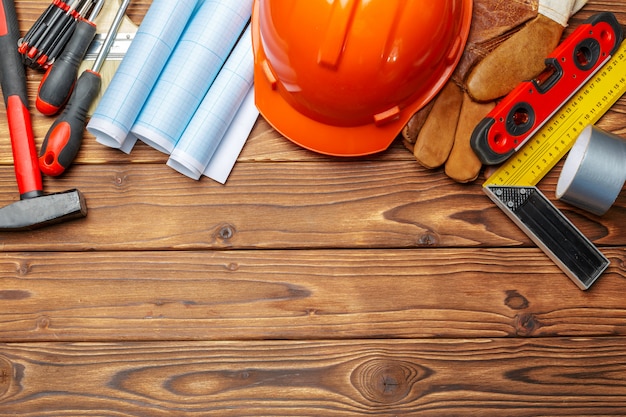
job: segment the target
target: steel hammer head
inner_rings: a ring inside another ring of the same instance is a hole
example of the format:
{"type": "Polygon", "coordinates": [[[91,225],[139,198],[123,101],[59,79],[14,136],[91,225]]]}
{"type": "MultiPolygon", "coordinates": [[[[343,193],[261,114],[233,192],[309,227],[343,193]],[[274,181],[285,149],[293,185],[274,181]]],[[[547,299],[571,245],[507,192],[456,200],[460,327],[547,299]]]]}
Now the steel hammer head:
{"type": "Polygon", "coordinates": [[[9,231],[32,230],[45,226],[58,223],[80,217],[85,217],[87,213],[87,208],[85,200],[79,190],[75,189],[66,191],[24,199],[18,201],[7,206],[0,208],[0,231],[9,231]]]}

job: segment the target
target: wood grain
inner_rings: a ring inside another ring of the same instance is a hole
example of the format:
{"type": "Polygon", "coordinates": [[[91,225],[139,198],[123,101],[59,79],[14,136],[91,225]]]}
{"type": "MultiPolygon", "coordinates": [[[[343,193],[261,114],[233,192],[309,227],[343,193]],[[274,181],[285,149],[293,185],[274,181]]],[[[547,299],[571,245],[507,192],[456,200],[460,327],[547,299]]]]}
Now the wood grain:
{"type": "Polygon", "coordinates": [[[626,349],[621,338],[581,339],[560,339],[486,339],[350,341],[170,343],[40,344],[5,345],[0,360],[0,410],[4,415],[43,416],[105,415],[110,416],[333,416],[381,415],[458,416],[620,415],[626,407],[626,349]]]}
{"type": "Polygon", "coordinates": [[[75,341],[134,340],[302,339],[379,338],[558,336],[626,335],[626,299],[621,295],[626,281],[625,250],[621,248],[604,251],[613,262],[610,268],[588,292],[581,292],[539,249],[341,250],[179,252],[27,253],[3,254],[0,258],[0,301],[4,309],[0,313],[0,342],[71,340],[75,341]],[[517,270],[524,264],[524,273],[509,274],[511,270],[517,270]]]}
{"type": "MultiPolygon", "coordinates": [[[[368,161],[334,162],[321,163],[239,163],[225,186],[206,179],[196,182],[171,171],[167,166],[150,164],[75,166],[65,177],[45,180],[44,187],[48,193],[76,188],[84,192],[89,212],[87,218],[24,234],[4,234],[0,240],[0,249],[7,251],[48,250],[99,250],[251,248],[391,248],[493,246],[530,246],[531,242],[483,193],[480,184],[464,185],[456,184],[444,176],[417,169],[413,161],[368,161]]],[[[557,204],[588,238],[600,245],[620,246],[625,244],[626,196],[623,192],[610,212],[601,218],[562,204],[557,204]]],[[[11,167],[0,167],[0,207],[19,199],[11,167]]],[[[554,196],[554,177],[541,186],[546,195],[554,196]]]]}
{"type": "MultiPolygon", "coordinates": [[[[587,291],[580,291],[483,193],[480,180],[466,186],[452,182],[441,170],[422,169],[398,139],[385,153],[345,160],[312,153],[289,142],[259,118],[226,185],[183,177],[166,166],[166,156],[139,142],[129,155],[100,145],[87,133],[75,164],[63,177],[43,179],[46,193],[77,188],[84,193],[90,211],[87,218],[32,232],[0,234],[0,416],[384,416],[625,416],[626,410],[626,195],[623,191],[607,215],[598,217],[555,201],[555,205],[611,259],[609,270],[587,291]]],[[[18,200],[5,116],[0,121],[0,207],[18,200]]],[[[572,19],[566,34],[595,12],[612,11],[622,23],[626,22],[626,2],[592,0],[572,19]]],[[[626,137],[626,98],[622,97],[597,125],[626,137]]],[[[17,0],[18,18],[24,33],[50,2],[42,0],[17,0]]],[[[38,148],[53,120],[33,111],[33,124],[38,148]]],[[[562,162],[538,186],[552,201],[562,162]]],[[[138,24],[152,1],[132,0],[127,14],[138,24]]],[[[42,74],[28,68],[27,83],[32,104],[42,74]]]]}

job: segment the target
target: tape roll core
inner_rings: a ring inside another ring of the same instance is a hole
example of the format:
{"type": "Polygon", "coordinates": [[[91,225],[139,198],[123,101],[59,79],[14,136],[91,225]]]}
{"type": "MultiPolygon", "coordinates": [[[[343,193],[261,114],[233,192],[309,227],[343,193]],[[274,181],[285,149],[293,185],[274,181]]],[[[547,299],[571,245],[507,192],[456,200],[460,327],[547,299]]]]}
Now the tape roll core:
{"type": "Polygon", "coordinates": [[[580,134],[569,153],[565,162],[556,187],[556,198],[560,200],[600,216],[606,213],[616,200],[626,180],[626,139],[589,124],[580,134]]]}

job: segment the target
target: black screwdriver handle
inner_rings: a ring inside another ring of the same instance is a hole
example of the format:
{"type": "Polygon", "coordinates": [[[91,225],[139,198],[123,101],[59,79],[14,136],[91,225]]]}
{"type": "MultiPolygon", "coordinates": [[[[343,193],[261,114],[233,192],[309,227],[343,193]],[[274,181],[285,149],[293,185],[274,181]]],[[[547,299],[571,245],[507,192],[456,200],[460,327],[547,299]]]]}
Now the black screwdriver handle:
{"type": "Polygon", "coordinates": [[[21,54],[25,54],[28,50],[28,46],[31,42],[31,41],[37,37],[39,33],[43,28],[45,22],[48,17],[53,11],[56,6],[54,2],[50,4],[24,36],[18,49],[21,54]]]}
{"type": "Polygon", "coordinates": [[[80,65],[96,33],[96,26],[92,22],[83,19],[79,20],[72,36],[63,50],[61,54],[48,69],[40,83],[36,103],[36,107],[42,114],[50,116],[56,114],[67,101],[71,93],[75,83],[80,65]]]}
{"type": "Polygon", "coordinates": [[[0,85],[2,89],[5,103],[12,148],[16,178],[21,198],[28,198],[43,194],[42,179],[37,160],[37,156],[28,104],[25,71],[17,46],[20,33],[15,8],[14,0],[0,0],[0,85]]]}

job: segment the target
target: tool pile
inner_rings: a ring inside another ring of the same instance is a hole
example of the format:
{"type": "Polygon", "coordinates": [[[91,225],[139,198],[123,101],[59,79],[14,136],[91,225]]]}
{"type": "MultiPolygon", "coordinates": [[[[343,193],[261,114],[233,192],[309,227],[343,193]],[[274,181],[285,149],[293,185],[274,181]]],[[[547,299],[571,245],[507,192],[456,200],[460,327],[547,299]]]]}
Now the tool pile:
{"type": "MultiPolygon", "coordinates": [[[[182,0],[178,2],[154,0],[106,93],[86,127],[87,111],[100,87],[99,69],[106,56],[130,0],[123,0],[92,69],[85,71],[74,87],[78,69],[95,35],[95,21],[106,0],[54,0],[26,35],[0,51],[4,75],[2,85],[9,112],[16,169],[22,199],[42,195],[40,174],[60,175],[74,159],[87,128],[101,144],[129,153],[137,139],[169,155],[168,165],[187,176],[198,180],[203,174],[224,183],[258,115],[254,102],[253,76],[255,71],[252,50],[256,11],[256,29],[262,23],[257,19],[261,0],[182,0]],[[39,158],[33,157],[34,147],[24,90],[20,90],[23,74],[13,69],[20,57],[23,64],[35,69],[47,71],[38,90],[37,107],[45,116],[55,114],[66,104],[70,91],[74,91],[64,112],[52,125],[43,143],[39,158]],[[219,162],[221,172],[215,176],[210,173],[213,162],[219,162]]],[[[547,58],[545,70],[532,80],[521,84],[496,104],[474,131],[462,153],[477,158],[478,166],[506,162],[484,185],[486,193],[499,203],[502,195],[518,197],[516,192],[529,197],[531,209],[539,194],[530,189],[570,148],[578,132],[609,106],[609,96],[621,97],[624,81],[620,68],[623,63],[622,27],[612,14],[606,13],[590,18],[547,58]],[[552,122],[558,109],[569,99],[564,111],[576,115],[588,104],[596,107],[579,124],[565,123],[567,114],[552,122]],[[608,83],[611,91],[599,99],[599,87],[608,83]],[[553,145],[549,151],[534,151],[542,143],[553,145]],[[537,154],[546,166],[533,162],[537,154]],[[512,194],[501,187],[517,187],[512,194]],[[586,83],[580,96],[572,95],[586,83]],[[520,156],[508,159],[516,150],[520,156]]],[[[540,26],[549,17],[559,39],[570,15],[581,8],[587,0],[569,0],[565,3],[539,0],[540,14],[533,22],[540,26]],[[565,12],[553,20],[554,5],[565,12]]],[[[600,266],[592,268],[592,276],[579,276],[562,258],[559,245],[554,249],[533,231],[529,234],[546,248],[580,287],[586,290],[605,268],[605,259],[599,255],[600,266]]],[[[14,16],[13,3],[0,0],[6,17],[14,16]]],[[[428,148],[423,142],[412,142],[414,155],[428,148]]],[[[475,179],[477,170],[463,180],[445,171],[450,177],[462,183],[475,179]]],[[[454,155],[453,148],[443,153],[442,163],[454,155]]],[[[434,106],[427,111],[431,120],[437,118],[434,106]]],[[[441,144],[441,129],[436,128],[436,141],[441,144]]],[[[519,226],[528,228],[526,222],[516,218],[519,226]]],[[[581,238],[581,246],[595,247],[581,238]]],[[[10,36],[20,37],[15,27],[10,36]]],[[[563,219],[563,229],[571,225],[563,219]]],[[[554,218],[562,219],[556,210],[554,218]]],[[[460,96],[457,105],[466,99],[460,96]]]]}
{"type": "Polygon", "coordinates": [[[87,119],[87,113],[100,92],[102,83],[100,71],[124,17],[131,0],[124,0],[119,7],[102,44],[92,68],[83,72],[77,82],[79,68],[92,44],[96,33],[95,19],[101,12],[106,0],[75,0],[68,2],[54,0],[23,37],[17,41],[17,50],[24,64],[36,70],[47,70],[38,88],[36,107],[43,115],[50,116],[57,114],[65,105],[65,110],[50,128],[44,140],[38,159],[40,169],[45,175],[54,176],[61,175],[73,161],[81,145],[87,119]]]}
{"type": "Polygon", "coordinates": [[[83,196],[77,189],[50,195],[44,195],[41,174],[38,166],[27,95],[25,70],[16,47],[19,36],[19,30],[14,1],[0,0],[0,84],[3,94],[7,113],[16,178],[21,200],[0,209],[0,230],[6,231],[31,229],[86,215],[87,209],[83,196]]]}
{"type": "Polygon", "coordinates": [[[622,27],[612,13],[606,12],[592,16],[575,30],[546,60],[546,69],[533,80],[522,83],[500,102],[475,129],[472,135],[471,144],[478,157],[486,164],[504,163],[484,184],[484,191],[495,204],[583,290],[588,289],[611,263],[535,186],[573,146],[580,149],[570,153],[562,174],[567,170],[568,174],[564,181],[560,176],[556,197],[598,215],[603,215],[617,197],[626,179],[623,164],[626,153],[626,141],[595,128],[593,124],[626,90],[626,80],[623,69],[626,59],[622,27]]]}
{"type": "Polygon", "coordinates": [[[43,142],[38,159],[40,170],[48,176],[60,176],[74,160],[82,142],[85,126],[102,143],[129,152],[137,137],[157,149],[172,155],[167,165],[196,180],[204,174],[223,184],[258,115],[254,105],[252,45],[249,24],[253,0],[221,1],[153,2],[130,46],[111,85],[102,86],[100,67],[107,57],[130,0],[121,2],[92,68],[83,72],[77,81],[79,68],[96,41],[96,16],[109,14],[115,1],[95,0],[53,1],[18,44],[23,63],[33,68],[46,71],[38,90],[36,106],[40,113],[51,117],[66,107],[50,128],[43,142]],[[121,138],[127,145],[121,146],[109,140],[121,122],[125,127],[121,138]],[[88,113],[102,89],[106,93],[87,126],[88,113]]]}
{"type": "MultiPolygon", "coordinates": [[[[101,88],[100,68],[107,56],[131,0],[122,0],[91,69],[85,71],[76,79],[81,64],[92,47],[96,33],[95,18],[104,13],[105,0],[53,0],[24,37],[20,36],[14,1],[0,0],[0,81],[7,111],[16,176],[21,200],[0,210],[0,230],[17,230],[30,229],[86,215],[85,199],[77,189],[46,196],[42,189],[42,173],[53,176],[61,174],[72,162],[82,142],[88,111],[101,88]],[[46,71],[38,90],[36,107],[42,114],[50,116],[66,108],[50,128],[37,155],[27,97],[25,67],[46,71]]],[[[189,0],[185,3],[155,0],[144,20],[138,43],[126,63],[126,68],[137,69],[133,59],[139,59],[144,63],[159,60],[159,65],[146,65],[143,73],[134,73],[130,77],[147,81],[147,90],[138,92],[158,112],[162,105],[172,102],[173,97],[160,101],[154,98],[162,86],[181,81],[196,88],[203,85],[188,112],[180,109],[190,104],[187,96],[179,95],[172,111],[174,122],[158,117],[144,124],[144,132],[164,121],[182,133],[187,125],[194,126],[193,136],[200,139],[185,142],[185,149],[177,152],[178,159],[170,165],[187,176],[198,178],[202,173],[224,183],[258,115],[254,105],[252,83],[252,52],[248,26],[252,0],[212,2],[189,0]],[[216,46],[224,49],[217,59],[211,60],[216,46]],[[204,165],[213,156],[220,161],[209,168],[204,165]],[[200,60],[197,65],[189,64],[190,59],[200,60]],[[168,71],[174,76],[167,79],[168,71]],[[228,143],[224,152],[223,141],[228,143]]],[[[129,103],[136,117],[146,107],[132,101],[132,92],[125,88],[109,95],[113,107],[119,109],[129,103]]],[[[122,71],[119,81],[129,76],[122,71]]]]}

